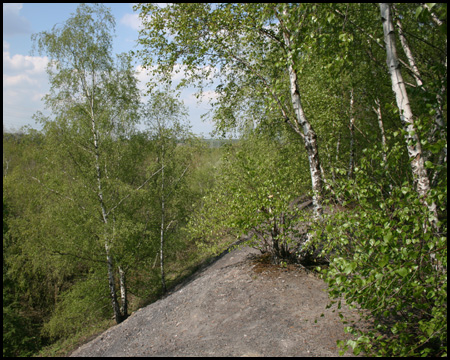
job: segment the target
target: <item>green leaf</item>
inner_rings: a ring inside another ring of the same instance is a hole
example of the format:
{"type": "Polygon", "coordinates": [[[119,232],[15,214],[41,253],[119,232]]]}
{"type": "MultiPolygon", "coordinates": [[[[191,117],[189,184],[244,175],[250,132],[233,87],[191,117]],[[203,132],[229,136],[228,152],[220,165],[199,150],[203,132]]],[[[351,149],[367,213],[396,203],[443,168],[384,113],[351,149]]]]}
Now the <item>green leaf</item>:
{"type": "Polygon", "coordinates": [[[389,231],[383,238],[386,243],[389,243],[393,237],[393,235],[391,231],[389,231]]]}
{"type": "Polygon", "coordinates": [[[348,262],[344,268],[344,272],[345,274],[349,274],[355,270],[357,266],[357,263],[355,262],[350,262],[349,264],[348,262]]]}
{"type": "Polygon", "coordinates": [[[387,255],[385,255],[379,263],[380,264],[378,264],[380,268],[384,268],[389,262],[389,256],[387,255]]]}
{"type": "Polygon", "coordinates": [[[407,276],[408,272],[408,269],[404,268],[401,268],[396,271],[399,275],[403,277],[407,276]]]}

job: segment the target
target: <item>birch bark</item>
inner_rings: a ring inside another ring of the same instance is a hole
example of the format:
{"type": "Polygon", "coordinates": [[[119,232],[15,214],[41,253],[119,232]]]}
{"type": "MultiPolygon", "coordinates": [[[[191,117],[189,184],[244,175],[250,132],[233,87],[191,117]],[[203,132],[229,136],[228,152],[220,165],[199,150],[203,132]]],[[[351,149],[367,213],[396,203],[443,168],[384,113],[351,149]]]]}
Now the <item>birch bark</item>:
{"type": "MultiPolygon", "coordinates": [[[[109,154],[111,148],[107,145],[106,138],[113,140],[116,135],[128,133],[128,126],[132,127],[137,119],[138,93],[128,58],[119,55],[115,66],[111,53],[113,36],[110,32],[115,30],[115,21],[108,8],[98,4],[91,6],[82,4],[67,22],[54,27],[51,32],[44,32],[33,34],[32,38],[36,43],[39,52],[44,52],[55,66],[47,69],[50,76],[51,89],[46,98],[46,105],[54,112],[54,124],[66,126],[68,138],[63,137],[59,142],[67,147],[66,138],[76,144],[90,160],[77,162],[69,150],[71,164],[77,167],[76,171],[84,182],[82,187],[93,190],[94,209],[101,214],[99,228],[101,232],[98,236],[101,245],[104,249],[107,263],[107,273],[110,297],[115,320],[119,323],[122,319],[117,298],[116,285],[116,267],[113,252],[114,235],[108,231],[115,219],[109,216],[128,196],[123,197],[114,207],[108,207],[114,199],[105,182],[108,178],[107,165],[110,161],[102,156],[109,154]]],[[[79,195],[80,199],[92,196],[90,191],[79,195]]],[[[71,197],[61,194],[67,199],[74,201],[71,197]]],[[[87,210],[83,205],[79,206],[83,211],[87,210]]]]}
{"type": "Polygon", "coordinates": [[[119,269],[119,281],[120,285],[121,301],[121,306],[120,311],[122,320],[126,319],[128,316],[128,309],[127,296],[126,279],[126,275],[125,270],[121,267],[119,266],[118,271],[119,269]]]}
{"type": "MultiPolygon", "coordinates": [[[[103,198],[102,181],[101,171],[100,167],[99,150],[98,134],[97,132],[94,111],[94,75],[92,80],[93,86],[90,95],[88,90],[86,88],[85,90],[90,101],[90,106],[91,128],[93,136],[93,140],[97,183],[97,194],[101,209],[103,224],[108,225],[108,217],[103,198]]],[[[110,246],[108,238],[105,233],[104,246],[107,260],[108,280],[111,300],[114,316],[116,323],[120,323],[122,319],[116,293],[113,260],[110,251],[110,246]]]]}
{"type": "MultiPolygon", "coordinates": [[[[426,89],[424,85],[417,65],[410,47],[409,46],[403,30],[403,27],[401,22],[399,16],[397,16],[396,23],[398,29],[398,33],[402,48],[407,58],[409,64],[412,71],[413,76],[418,87],[422,87],[425,91],[426,89]]],[[[444,137],[445,139],[446,133],[443,132],[444,127],[443,116],[443,100],[441,94],[445,93],[445,85],[442,86],[441,93],[436,94],[436,104],[434,107],[436,113],[435,116],[435,121],[434,125],[429,134],[428,138],[428,142],[431,143],[435,142],[437,136],[444,137]]],[[[430,156],[425,154],[425,160],[430,156]]],[[[437,22],[438,26],[442,23],[437,22]]],[[[436,23],[436,17],[433,17],[436,23]]],[[[395,7],[392,9],[396,11],[395,7]]]]}
{"type": "Polygon", "coordinates": [[[165,279],[164,262],[164,237],[165,215],[165,204],[164,183],[165,179],[164,178],[164,144],[163,147],[161,159],[162,163],[161,164],[162,168],[161,173],[161,217],[160,240],[160,259],[161,281],[162,287],[164,294],[167,290],[165,279]]]}
{"type": "MultiPolygon", "coordinates": [[[[395,94],[401,122],[406,133],[405,138],[416,190],[422,199],[426,198],[430,190],[430,184],[424,164],[423,154],[420,141],[414,123],[414,119],[404,81],[400,69],[400,65],[396,50],[394,26],[392,18],[391,5],[387,3],[380,3],[380,10],[386,47],[388,69],[391,77],[392,89],[395,94]]],[[[428,208],[436,220],[437,218],[437,212],[435,203],[430,204],[432,205],[427,204],[428,208]]]]}
{"type": "Polygon", "coordinates": [[[387,142],[385,134],[384,126],[382,117],[380,101],[377,97],[374,101],[376,106],[372,106],[373,111],[374,111],[377,116],[378,123],[380,131],[381,136],[382,148],[382,152],[383,160],[387,165],[387,159],[386,150],[387,142]]]}
{"type": "MultiPolygon", "coordinates": [[[[323,212],[322,205],[323,183],[321,176],[319,152],[318,151],[317,136],[312,126],[305,116],[301,102],[297,73],[295,69],[290,38],[290,34],[281,22],[283,29],[283,38],[286,45],[286,49],[288,58],[288,69],[290,84],[290,93],[297,124],[294,128],[299,126],[302,130],[302,135],[307,153],[309,162],[313,194],[313,203],[315,216],[321,219],[323,212]]],[[[287,10],[285,9],[282,15],[287,16],[287,10]]]]}
{"type": "Polygon", "coordinates": [[[349,125],[350,133],[350,149],[349,162],[348,177],[349,179],[353,177],[354,167],[354,131],[355,125],[354,108],[353,89],[351,89],[350,98],[350,121],[349,125]]]}

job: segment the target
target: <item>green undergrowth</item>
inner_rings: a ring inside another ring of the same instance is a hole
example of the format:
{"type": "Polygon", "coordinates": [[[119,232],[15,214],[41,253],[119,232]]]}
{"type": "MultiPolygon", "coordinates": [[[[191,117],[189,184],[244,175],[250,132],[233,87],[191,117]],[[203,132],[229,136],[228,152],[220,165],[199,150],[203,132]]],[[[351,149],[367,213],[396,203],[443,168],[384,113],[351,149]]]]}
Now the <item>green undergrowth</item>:
{"type": "MultiPolygon", "coordinates": [[[[344,202],[353,200],[358,206],[327,217],[317,229],[316,239],[320,239],[325,246],[323,253],[329,258],[329,266],[321,270],[332,298],[344,297],[347,304],[357,304],[375,325],[370,331],[360,331],[349,325],[345,330],[355,335],[356,339],[345,342],[339,341],[343,354],[351,346],[356,355],[360,353],[376,356],[447,356],[447,250],[446,239],[447,227],[446,216],[435,219],[411,186],[406,183],[390,189],[387,197],[375,183],[365,181],[357,177],[357,181],[344,184],[339,190],[344,202]]],[[[435,202],[441,214],[446,211],[446,188],[433,193],[428,202],[435,202]]]]}

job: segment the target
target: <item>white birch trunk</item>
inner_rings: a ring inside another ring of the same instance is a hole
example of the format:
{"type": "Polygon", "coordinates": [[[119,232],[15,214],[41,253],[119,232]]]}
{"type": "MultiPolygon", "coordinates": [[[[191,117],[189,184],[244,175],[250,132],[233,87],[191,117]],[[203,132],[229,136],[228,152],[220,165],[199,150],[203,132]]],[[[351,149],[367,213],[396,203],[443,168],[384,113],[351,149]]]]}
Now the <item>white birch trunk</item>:
{"type": "MultiPolygon", "coordinates": [[[[338,137],[336,147],[336,154],[335,159],[337,165],[339,162],[340,143],[341,139],[341,133],[339,130],[338,135],[338,137]]],[[[332,170],[332,174],[333,180],[334,183],[336,180],[335,169],[333,166],[332,170]]]]}
{"type": "MultiPolygon", "coordinates": [[[[430,184],[424,164],[423,154],[420,142],[414,124],[414,120],[404,82],[401,73],[395,45],[395,35],[391,12],[391,5],[386,3],[380,3],[380,9],[386,46],[388,68],[391,76],[392,88],[395,94],[397,103],[400,113],[400,117],[403,127],[406,132],[406,143],[416,190],[422,202],[427,206],[431,216],[431,224],[435,230],[439,230],[437,224],[437,210],[435,202],[428,204],[426,200],[430,190],[430,184]]],[[[435,269],[439,271],[443,270],[442,264],[436,262],[435,254],[431,253],[431,260],[435,269]]],[[[424,224],[424,233],[428,230],[426,224],[424,224]]]]}
{"type": "MultiPolygon", "coordinates": [[[[426,90],[421,77],[418,67],[416,63],[412,52],[409,46],[406,38],[404,34],[402,25],[399,17],[397,15],[396,26],[397,24],[399,38],[404,52],[406,56],[411,70],[417,86],[422,87],[426,90]]],[[[436,114],[434,118],[435,120],[434,125],[429,134],[428,139],[428,143],[434,143],[436,140],[436,134],[442,138],[446,138],[446,133],[442,130],[444,129],[443,112],[443,101],[442,96],[439,92],[436,96],[436,100],[437,104],[434,108],[436,114]]],[[[444,84],[441,90],[441,94],[445,93],[445,86],[444,84]]],[[[429,152],[428,154],[424,154],[424,161],[430,156],[429,152]]],[[[440,19],[433,18],[434,22],[435,21],[440,19]]],[[[438,26],[442,23],[437,22],[438,26]]],[[[442,159],[442,153],[440,157],[442,159]]]]}
{"type": "Polygon", "coordinates": [[[120,309],[122,321],[128,317],[128,309],[127,296],[126,279],[126,275],[124,270],[119,266],[118,270],[119,272],[120,294],[121,292],[121,307],[120,309]]]}
{"type": "MultiPolygon", "coordinates": [[[[316,217],[321,218],[323,213],[322,205],[323,183],[321,176],[321,170],[320,163],[317,140],[317,136],[313,128],[307,119],[305,115],[302,107],[297,74],[295,70],[293,57],[289,35],[285,28],[283,31],[283,36],[288,54],[288,69],[290,84],[290,93],[296,120],[301,129],[302,129],[304,142],[308,157],[312,184],[314,213],[316,217]]],[[[283,14],[286,15],[286,9],[283,14]]]]}
{"type": "Polygon", "coordinates": [[[161,173],[161,217],[160,240],[160,259],[161,281],[164,294],[167,290],[165,279],[164,262],[164,237],[165,215],[165,207],[164,180],[165,182],[164,175],[164,143],[163,146],[161,158],[161,164],[162,168],[161,173]]]}
{"type": "Polygon", "coordinates": [[[382,150],[382,155],[384,163],[387,164],[387,156],[386,154],[387,142],[385,134],[384,126],[382,118],[381,107],[381,105],[379,99],[375,99],[375,103],[376,107],[372,106],[373,111],[374,111],[377,116],[378,123],[380,131],[381,136],[382,150]]]}
{"type": "MultiPolygon", "coordinates": [[[[93,89],[90,97],[91,101],[90,108],[90,112],[93,137],[95,160],[95,164],[97,180],[97,186],[98,190],[97,194],[101,209],[103,222],[106,226],[108,223],[108,218],[104,202],[102,190],[101,173],[100,166],[98,137],[95,120],[94,111],[94,100],[93,89]]],[[[110,252],[109,241],[106,237],[104,245],[107,260],[108,280],[111,300],[114,316],[116,323],[120,323],[122,319],[116,293],[113,260],[110,252]]]]}
{"type": "Polygon", "coordinates": [[[398,32],[400,41],[403,49],[406,56],[414,77],[416,83],[419,87],[423,85],[423,83],[420,77],[419,69],[418,68],[416,64],[411,50],[408,44],[403,32],[403,28],[399,18],[397,18],[396,23],[399,30],[398,32]]]}
{"type": "Polygon", "coordinates": [[[349,162],[348,177],[349,179],[353,177],[354,167],[354,126],[355,122],[354,113],[354,103],[353,94],[353,90],[352,88],[350,95],[350,122],[349,126],[350,132],[350,149],[349,162]]]}
{"type": "MultiPolygon", "coordinates": [[[[413,115],[410,105],[404,81],[401,73],[395,45],[395,36],[391,13],[390,4],[385,3],[381,3],[380,8],[387,54],[387,63],[391,77],[392,87],[396,97],[397,105],[399,109],[401,122],[406,133],[406,139],[408,154],[411,161],[411,167],[416,189],[420,197],[425,198],[430,190],[430,186],[423,160],[421,144],[415,127],[413,115]]],[[[436,215],[436,206],[433,204],[428,206],[432,213],[436,215]]]]}
{"type": "MultiPolygon", "coordinates": [[[[386,152],[387,148],[387,142],[384,127],[381,110],[381,105],[380,101],[377,97],[374,101],[376,106],[372,106],[372,110],[374,111],[377,116],[378,123],[380,131],[381,136],[382,150],[382,155],[383,161],[385,165],[384,166],[386,172],[388,171],[387,156],[386,152]]],[[[389,195],[390,193],[391,195],[393,186],[391,182],[389,184],[389,195]]]]}
{"type": "Polygon", "coordinates": [[[310,170],[312,184],[314,211],[317,217],[321,217],[323,212],[322,207],[322,202],[323,184],[321,176],[319,155],[317,141],[317,136],[311,125],[307,120],[302,109],[297,83],[297,76],[292,66],[289,66],[290,79],[291,85],[291,97],[296,114],[297,120],[303,131],[305,147],[307,152],[310,170]]]}
{"type": "Polygon", "coordinates": [[[114,274],[113,261],[112,257],[110,253],[110,249],[107,241],[105,241],[105,250],[107,259],[108,281],[110,291],[110,295],[113,309],[114,318],[117,324],[121,322],[122,318],[120,312],[119,304],[118,304],[115,286],[115,279],[114,274]]]}

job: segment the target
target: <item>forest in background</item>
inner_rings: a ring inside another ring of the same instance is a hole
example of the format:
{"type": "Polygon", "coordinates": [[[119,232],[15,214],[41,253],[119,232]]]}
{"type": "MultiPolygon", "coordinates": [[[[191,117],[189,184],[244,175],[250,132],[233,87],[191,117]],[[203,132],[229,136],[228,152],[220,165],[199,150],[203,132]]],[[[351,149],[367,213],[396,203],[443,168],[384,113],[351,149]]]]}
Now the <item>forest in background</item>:
{"type": "Polygon", "coordinates": [[[52,116],[35,115],[43,130],[24,129],[18,134],[3,133],[3,356],[62,355],[88,336],[124,320],[133,311],[152,302],[209,257],[219,253],[243,235],[252,234],[247,243],[270,255],[274,263],[316,264],[332,298],[344,297],[347,303],[357,303],[374,323],[374,329],[361,333],[349,326],[356,340],[338,342],[344,351],[350,346],[356,354],[391,356],[447,356],[447,41],[446,4],[197,4],[135,5],[143,24],[138,41],[143,49],[127,54],[111,54],[115,21],[106,5],[83,5],[64,23],[32,36],[36,52],[50,57],[48,72],[51,90],[43,99],[52,116]],[[239,133],[239,140],[225,141],[219,147],[190,133],[186,110],[169,84],[173,72],[182,68],[186,75],[179,87],[196,86],[200,92],[215,89],[208,118],[214,120],[216,136],[224,137],[231,132],[239,133]],[[141,103],[131,59],[137,58],[153,76],[148,86],[149,101],[141,103]],[[312,199],[312,211],[303,211],[294,205],[301,199],[312,199]],[[137,124],[145,124],[145,130],[138,130],[137,124]]]}

